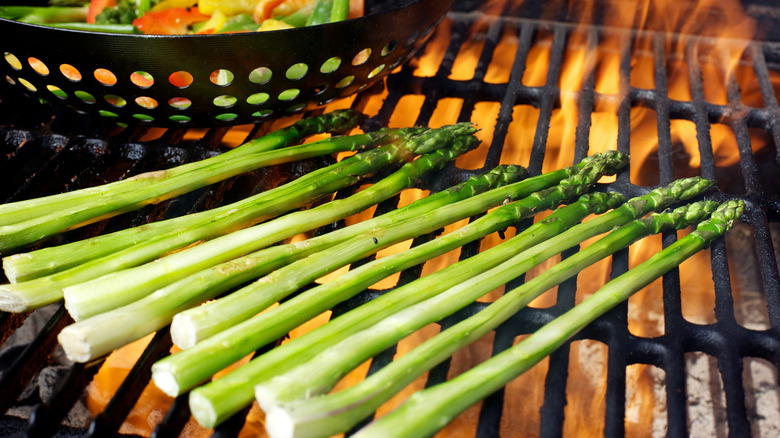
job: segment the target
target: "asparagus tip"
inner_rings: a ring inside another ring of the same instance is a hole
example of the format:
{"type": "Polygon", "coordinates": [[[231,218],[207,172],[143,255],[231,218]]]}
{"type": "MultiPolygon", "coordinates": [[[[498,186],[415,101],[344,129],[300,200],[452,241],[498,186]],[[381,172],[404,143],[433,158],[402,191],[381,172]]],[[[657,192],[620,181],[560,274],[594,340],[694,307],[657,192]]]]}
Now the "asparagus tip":
{"type": "Polygon", "coordinates": [[[170,330],[172,341],[175,345],[182,349],[192,348],[197,341],[197,337],[195,328],[191,318],[188,314],[175,314],[171,323],[170,330]]]}

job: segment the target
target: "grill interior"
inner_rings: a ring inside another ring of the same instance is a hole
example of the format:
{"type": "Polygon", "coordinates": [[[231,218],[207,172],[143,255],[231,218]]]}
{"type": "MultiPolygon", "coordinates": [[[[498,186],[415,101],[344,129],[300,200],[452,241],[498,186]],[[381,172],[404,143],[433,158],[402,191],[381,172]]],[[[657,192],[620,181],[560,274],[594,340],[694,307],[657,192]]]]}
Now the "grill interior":
{"type": "MultiPolygon", "coordinates": [[[[534,5],[508,6],[501,15],[481,11],[479,2],[459,2],[421,53],[381,84],[330,107],[350,106],[371,115],[363,128],[369,130],[384,126],[477,120],[487,141],[479,148],[420,186],[435,192],[516,156],[536,176],[562,155],[576,162],[601,147],[592,143],[593,114],[606,104],[616,107],[617,150],[637,155],[631,121],[636,108],[651,109],[655,114],[658,144],[644,169],[625,171],[602,187],[632,197],[688,174],[685,151],[669,130],[679,119],[695,126],[700,164],[696,174],[719,181],[716,199],[741,198],[748,203],[742,221],[725,239],[718,240],[707,253],[708,269],[697,274],[712,281],[710,308],[702,320],[690,317],[683,275],[676,269],[662,278],[661,334],[643,336],[630,327],[635,304],[625,303],[598,320],[550,357],[541,373],[545,384],[521,380],[462,415],[446,432],[488,437],[518,433],[517,421],[527,422],[523,433],[556,437],[576,430],[576,403],[571,394],[577,383],[572,363],[583,354],[574,345],[597,345],[605,354],[598,397],[593,416],[597,434],[619,436],[633,433],[631,402],[636,366],[646,366],[659,381],[654,424],[644,434],[679,436],[712,429],[716,436],[769,436],[780,431],[780,421],[766,420],[765,410],[779,410],[777,372],[780,361],[780,279],[775,247],[780,236],[780,188],[777,184],[780,119],[777,97],[780,54],[772,38],[750,43],[740,64],[750,71],[762,106],[743,103],[745,85],[732,76],[726,83],[727,102],[711,102],[702,79],[706,62],[694,49],[694,44],[715,44],[705,36],[685,44],[690,100],[669,98],[666,35],[604,26],[578,27],[565,20],[546,20],[532,13],[534,5]],[[552,121],[569,95],[558,84],[575,33],[584,37],[585,53],[596,57],[602,40],[616,36],[626,45],[618,52],[621,77],[617,94],[598,91],[598,67],[587,74],[575,96],[579,110],[573,143],[550,148],[557,125],[552,121]],[[540,39],[548,40],[549,64],[543,85],[529,85],[524,78],[528,60],[540,39]],[[634,86],[631,81],[637,37],[649,42],[643,53],[653,61],[653,89],[634,86]],[[711,135],[715,125],[730,130],[738,150],[738,161],[726,165],[711,135]],[[694,383],[700,379],[709,395],[706,407],[713,424],[699,427],[694,383]],[[537,116],[534,132],[517,132],[518,115],[530,107],[537,116]],[[454,73],[469,51],[476,51],[472,75],[464,79],[454,73]],[[534,418],[518,418],[517,405],[524,400],[533,406],[534,418]],[[510,65],[505,79],[495,80],[491,70],[501,63],[510,65]],[[530,148],[517,152],[519,135],[530,148]],[[505,41],[512,41],[512,52],[501,51],[505,41]],[[695,373],[700,364],[706,372],[703,378],[695,373]],[[757,137],[766,145],[755,149],[757,137]]],[[[0,199],[7,202],[79,188],[203,158],[274,129],[279,123],[202,130],[113,127],[30,100],[11,86],[0,90],[0,199]]],[[[168,330],[157,332],[105,410],[88,425],[68,426],[61,424],[77,407],[103,360],[85,365],[67,363],[57,348],[56,335],[71,320],[61,306],[52,306],[29,315],[2,314],[0,403],[6,414],[0,418],[0,434],[103,436],[117,432],[149,381],[151,364],[171,350],[168,330]]],[[[210,208],[277,185],[329,161],[324,158],[253,172],[166,202],[64,234],[44,244],[51,245],[210,208]]],[[[484,354],[495,354],[573,306],[582,297],[576,277],[560,285],[549,305],[526,308],[469,351],[430,371],[423,385],[439,383],[484,354]]],[[[185,432],[189,418],[186,395],[174,400],[153,433],[159,437],[185,432]]],[[[240,436],[248,409],[217,428],[215,436],[240,436]]],[[[615,278],[631,265],[629,249],[613,255],[607,275],[615,278]]],[[[335,317],[384,291],[371,289],[332,309],[335,317]]],[[[441,322],[442,329],[480,310],[486,303],[476,303],[441,322]]],[[[372,359],[368,373],[393,360],[393,348],[372,359]]],[[[422,266],[401,273],[397,286],[420,277],[422,266]]],[[[480,241],[462,248],[460,259],[479,252],[480,241]]],[[[376,215],[397,206],[398,197],[379,205],[376,215]]],[[[676,240],[676,233],[663,233],[661,240],[664,247],[676,240]]],[[[414,246],[435,236],[415,238],[414,246]]],[[[522,284],[522,275],[506,288],[522,284]]]]}

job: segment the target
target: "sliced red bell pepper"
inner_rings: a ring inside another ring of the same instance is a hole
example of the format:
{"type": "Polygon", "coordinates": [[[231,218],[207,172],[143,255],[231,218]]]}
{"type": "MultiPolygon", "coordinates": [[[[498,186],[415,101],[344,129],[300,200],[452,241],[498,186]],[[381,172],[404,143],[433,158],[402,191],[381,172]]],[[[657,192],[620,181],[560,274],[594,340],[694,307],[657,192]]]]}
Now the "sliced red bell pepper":
{"type": "Polygon", "coordinates": [[[161,34],[165,35],[182,34],[188,33],[189,28],[192,24],[208,20],[210,17],[199,12],[198,8],[194,7],[190,8],[175,8],[149,12],[134,20],[132,24],[145,34],[161,34]]]}
{"type": "Polygon", "coordinates": [[[95,24],[96,18],[106,7],[111,7],[116,5],[116,0],[91,0],[89,4],[86,20],[87,23],[95,24]]]}

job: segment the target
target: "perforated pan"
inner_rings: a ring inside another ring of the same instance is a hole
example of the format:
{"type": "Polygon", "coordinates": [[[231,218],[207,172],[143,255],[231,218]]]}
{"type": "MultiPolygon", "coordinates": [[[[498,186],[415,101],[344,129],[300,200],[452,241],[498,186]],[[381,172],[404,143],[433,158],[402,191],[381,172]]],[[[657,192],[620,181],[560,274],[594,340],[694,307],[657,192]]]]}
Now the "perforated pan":
{"type": "Polygon", "coordinates": [[[99,33],[60,29],[0,19],[0,47],[5,61],[1,63],[4,84],[20,88],[32,97],[120,123],[143,123],[158,126],[207,126],[250,123],[318,107],[366,88],[406,61],[421,47],[452,4],[452,0],[367,1],[365,17],[335,23],[286,30],[233,34],[167,36],[99,33]]]}

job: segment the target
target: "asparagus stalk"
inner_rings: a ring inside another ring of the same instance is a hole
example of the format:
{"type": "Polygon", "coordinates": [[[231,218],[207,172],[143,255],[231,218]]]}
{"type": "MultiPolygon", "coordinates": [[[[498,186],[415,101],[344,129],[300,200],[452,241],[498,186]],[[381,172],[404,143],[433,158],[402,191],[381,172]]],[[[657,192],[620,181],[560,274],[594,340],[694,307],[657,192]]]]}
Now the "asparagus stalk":
{"type": "MultiPolygon", "coordinates": [[[[399,305],[409,305],[433,295],[470,278],[474,274],[493,267],[511,255],[553,236],[593,212],[600,212],[622,201],[622,197],[616,194],[597,193],[592,195],[583,195],[578,202],[557,210],[548,218],[533,225],[508,241],[471,258],[457,263],[416,281],[414,285],[403,286],[361,307],[360,311],[349,312],[317,330],[308,334],[292,343],[279,347],[269,354],[274,358],[266,357],[263,363],[289,364],[294,360],[301,358],[304,353],[313,354],[325,345],[327,339],[340,330],[355,330],[399,309],[399,305]]],[[[199,384],[229,364],[234,358],[220,362],[197,360],[206,357],[225,358],[224,354],[237,353],[234,344],[247,346],[247,350],[258,348],[268,341],[268,337],[253,335],[264,331],[257,330],[257,324],[264,324],[261,320],[254,318],[229,331],[244,334],[241,338],[228,335],[216,335],[222,340],[229,336],[233,342],[221,345],[216,337],[205,340],[180,353],[161,360],[153,366],[153,378],[158,387],[171,396],[177,396],[199,384]]],[[[251,401],[251,388],[248,392],[251,401]]]]}
{"type": "MultiPolygon", "coordinates": [[[[358,154],[334,165],[312,172],[290,183],[226,206],[200,213],[129,229],[92,239],[82,243],[55,248],[46,255],[61,254],[65,248],[75,249],[84,248],[86,253],[94,255],[95,245],[124,248],[100,258],[91,260],[61,272],[22,283],[0,285],[0,310],[18,312],[39,307],[62,299],[65,287],[83,283],[117,271],[146,263],[166,253],[196,242],[217,237],[291,210],[356,182],[365,175],[408,158],[408,151],[400,145],[388,146],[358,154]]],[[[385,137],[382,132],[370,136],[385,137]]]]}
{"type": "MultiPolygon", "coordinates": [[[[424,174],[437,170],[454,158],[478,145],[478,140],[471,134],[476,130],[469,124],[465,123],[441,128],[413,136],[400,144],[392,146],[385,151],[362,157],[372,160],[367,165],[374,166],[392,161],[396,156],[405,157],[415,153],[426,153],[420,158],[404,166],[390,177],[344,200],[333,201],[313,209],[292,213],[275,220],[233,232],[188,249],[177,252],[143,265],[108,274],[93,280],[67,287],[63,291],[66,307],[75,320],[83,319],[133,302],[173,282],[196,272],[247,254],[301,232],[307,231],[361,211],[411,186],[424,174]],[[100,290],[101,294],[94,294],[93,290],[100,290]]],[[[196,229],[178,230],[177,235],[197,233],[196,229]]]]}
{"type": "Polygon", "coordinates": [[[350,142],[322,141],[276,151],[274,150],[327,128],[343,129],[358,124],[363,116],[355,111],[345,110],[300,122],[281,130],[214,157],[164,170],[145,173],[120,181],[86,189],[13,203],[0,206],[0,253],[36,242],[57,233],[94,222],[153,203],[159,202],[250,170],[281,163],[354,149],[359,143],[350,142]]]}
{"type": "MultiPolygon", "coordinates": [[[[206,391],[214,397],[210,406],[202,410],[194,405],[196,399],[191,398],[193,412],[198,412],[200,423],[213,425],[220,422],[252,400],[252,383],[255,377],[271,372],[275,366],[289,366],[293,363],[315,353],[325,346],[327,341],[340,331],[356,329],[408,303],[413,303],[439,292],[447,285],[453,285],[480,271],[496,264],[511,254],[490,250],[417,281],[426,284],[415,289],[410,285],[404,286],[366,305],[367,309],[350,320],[352,312],[305,336],[309,341],[301,347],[301,342],[291,343],[292,351],[284,346],[269,353],[272,357],[260,362],[255,362],[229,375],[227,380],[206,391]]],[[[261,345],[274,339],[268,335],[276,321],[287,318],[279,311],[275,315],[253,318],[206,340],[183,352],[160,361],[153,368],[153,377],[158,385],[167,391],[183,391],[202,381],[229,363],[225,356],[235,354],[246,345],[261,345]],[[197,367],[192,367],[192,358],[199,358],[197,367]]],[[[604,208],[617,200],[617,196],[597,195],[592,202],[583,200],[566,209],[568,213],[564,215],[555,215],[546,221],[547,230],[535,225],[503,245],[513,245],[517,248],[527,247],[559,231],[562,227],[577,221],[593,210],[604,208]]],[[[485,224],[505,214],[526,215],[535,208],[529,206],[540,199],[532,195],[515,205],[499,209],[494,218],[484,219],[485,224]]],[[[340,290],[339,282],[349,287],[352,283],[362,288],[366,285],[356,283],[363,273],[359,271],[354,274],[350,273],[335,281],[334,286],[324,285],[317,292],[325,294],[340,290]]],[[[461,230],[444,239],[454,238],[461,233],[461,230]]],[[[378,269],[384,265],[380,261],[373,265],[378,269]]],[[[297,304],[296,311],[307,304],[297,304]]]]}
{"type": "MultiPolygon", "coordinates": [[[[690,256],[707,247],[731,228],[733,222],[739,218],[744,208],[743,201],[728,201],[712,214],[711,219],[701,223],[694,232],[682,238],[644,262],[608,283],[598,291],[578,305],[538,330],[520,343],[449,381],[417,393],[396,410],[368,425],[354,436],[359,437],[394,437],[431,435],[450,421],[469,406],[505,385],[558,348],[580,330],[648,284],[677,266],[690,256]]],[[[468,325],[477,325],[470,318],[439,335],[443,335],[451,330],[459,332],[468,325]]],[[[495,314],[500,313],[491,309],[492,305],[473,318],[479,317],[484,312],[495,314]]],[[[506,296],[507,300],[518,299],[513,292],[506,296]]],[[[417,355],[422,362],[426,359],[417,355]]]]}
{"type": "Polygon", "coordinates": [[[277,387],[281,381],[290,378],[311,367],[311,361],[258,386],[256,393],[267,411],[267,425],[273,436],[311,436],[315,434],[329,435],[338,430],[347,430],[369,415],[383,403],[415,378],[504,322],[536,296],[575,274],[583,267],[642,237],[673,227],[682,228],[708,215],[718,203],[706,202],[678,208],[673,212],[658,214],[629,223],[586,249],[504,296],[482,312],[446,330],[355,386],[331,395],[304,399],[299,389],[306,384],[315,396],[332,386],[344,370],[350,367],[358,356],[372,357],[374,350],[382,345],[392,344],[425,323],[453,312],[459,300],[451,290],[411,307],[363,331],[346,338],[316,358],[318,369],[315,375],[308,375],[304,382],[294,382],[291,387],[283,389],[277,387]],[[340,359],[335,359],[333,355],[344,351],[344,347],[360,338],[362,346],[372,345],[370,349],[346,352],[340,359]],[[323,378],[320,369],[337,373],[323,378]]]}
{"type": "MultiPolygon", "coordinates": [[[[275,272],[272,278],[267,278],[218,300],[183,312],[174,317],[170,332],[175,342],[180,348],[188,348],[200,341],[248,319],[294,290],[325,274],[376,252],[385,247],[432,231],[461,219],[481,213],[501,202],[507,202],[527,195],[526,189],[528,181],[507,186],[449,205],[415,218],[381,229],[375,229],[323,252],[317,253],[275,272]],[[285,288],[275,285],[284,282],[285,288]]],[[[541,210],[549,209],[586,191],[605,173],[614,173],[616,165],[625,162],[608,156],[596,156],[577,172],[556,187],[536,192],[519,202],[501,209],[499,213],[479,222],[476,228],[479,234],[481,225],[495,221],[488,233],[504,228],[541,210]]],[[[380,262],[382,266],[377,273],[389,275],[409,266],[395,260],[405,257],[414,265],[426,260],[425,255],[436,256],[458,246],[459,239],[465,243],[470,240],[468,227],[445,239],[438,239],[423,246],[380,262]]],[[[282,306],[294,309],[295,316],[289,319],[304,318],[303,322],[334,305],[337,301],[323,307],[315,307],[311,315],[300,310],[316,300],[307,297],[320,294],[318,287],[282,306]]],[[[357,289],[357,292],[378,281],[380,277],[357,289]]],[[[325,286],[336,291],[338,287],[325,286]]],[[[274,313],[283,315],[278,308],[274,313]]],[[[357,276],[364,276],[361,269],[357,276]]]]}
{"type": "MultiPolygon", "coordinates": [[[[168,393],[179,393],[206,379],[224,367],[302,323],[387,276],[441,254],[487,234],[505,227],[541,208],[559,202],[562,197],[584,190],[589,184],[569,185],[540,201],[536,198],[528,198],[526,203],[503,207],[483,218],[453,233],[404,252],[374,261],[350,272],[331,282],[311,289],[252,320],[251,333],[263,334],[237,342],[238,346],[226,348],[234,343],[225,340],[236,335],[227,334],[209,343],[226,349],[218,354],[219,361],[213,361],[193,376],[191,367],[184,369],[189,376],[188,383],[176,378],[160,378],[158,385],[168,393]]],[[[310,281],[322,273],[318,270],[302,273],[314,264],[311,258],[281,269],[286,275],[275,273],[273,277],[262,281],[263,292],[253,288],[252,302],[244,303],[252,309],[247,313],[252,315],[284,293],[310,281]],[[280,282],[285,286],[275,286],[280,282]]],[[[405,222],[380,233],[370,232],[357,236],[354,240],[318,254],[316,260],[332,262],[329,269],[346,263],[378,248],[372,239],[380,234],[385,240],[397,230],[403,233],[392,242],[408,237],[411,223],[405,222]],[[331,256],[331,252],[340,255],[356,248],[367,248],[347,258],[331,256]]],[[[207,321],[210,315],[225,313],[213,310],[205,313],[195,312],[199,319],[191,319],[183,313],[176,317],[184,316],[184,324],[179,319],[172,327],[172,336],[179,346],[190,347],[195,344],[192,338],[203,333],[196,332],[197,325],[209,330],[208,335],[217,332],[207,321]]],[[[147,315],[162,303],[179,302],[184,294],[190,297],[192,292],[185,290],[175,294],[169,289],[164,292],[160,291],[153,294],[161,299],[149,300],[132,304],[147,315]]],[[[96,328],[93,324],[82,330],[82,336],[89,345],[90,351],[99,350],[107,331],[96,328]]],[[[439,226],[444,220],[429,220],[433,216],[426,214],[414,219],[414,223],[430,229],[439,226]]],[[[248,263],[236,260],[228,269],[241,269],[248,263]]],[[[229,333],[249,333],[250,329],[244,326],[229,333]]],[[[179,357],[178,362],[187,362],[188,353],[179,357]]],[[[129,313],[126,307],[118,310],[117,315],[129,313]]],[[[113,319],[105,315],[105,324],[112,324],[113,319]]],[[[209,347],[199,344],[198,351],[209,347]]],[[[502,198],[493,198],[498,202],[502,198]]],[[[166,310],[166,316],[172,312],[166,310]]],[[[213,275],[220,275],[214,270],[213,275]]]]}
{"type": "MultiPolygon", "coordinates": [[[[192,414],[203,426],[210,427],[223,421],[251,400],[254,385],[273,377],[281,369],[285,369],[307,360],[345,336],[369,326],[415,303],[468,281],[478,273],[494,267],[512,257],[514,270],[506,274],[507,281],[556,254],[588,238],[607,231],[649,211],[692,196],[709,187],[710,183],[697,178],[681,181],[634,199],[614,210],[580,225],[572,226],[563,219],[568,215],[548,218],[542,230],[535,225],[512,239],[485,252],[415,281],[345,314],[321,327],[271,351],[230,373],[191,392],[190,403],[192,414]],[[541,242],[529,248],[527,239],[532,238],[537,232],[543,236],[541,242]],[[562,223],[571,228],[562,232],[562,223]]],[[[153,377],[156,382],[165,376],[164,371],[179,381],[185,381],[190,372],[188,367],[207,366],[205,358],[211,359],[213,353],[223,354],[218,346],[211,349],[204,348],[222,336],[218,335],[190,349],[162,360],[153,366],[153,377]],[[188,361],[176,358],[187,353],[188,361]],[[204,352],[199,358],[194,352],[199,350],[204,352]]]]}
{"type": "MultiPolygon", "coordinates": [[[[230,217],[229,229],[243,228],[301,206],[325,194],[356,182],[358,176],[373,172],[376,168],[364,166],[377,160],[371,156],[385,152],[373,152],[352,157],[327,167],[316,170],[282,186],[258,194],[241,201],[210,210],[135,227],[96,237],[63,245],[10,256],[3,259],[6,275],[14,282],[26,281],[55,273],[113,253],[178,229],[190,228],[205,222],[213,222],[216,218],[230,217]],[[334,179],[337,174],[340,179],[334,179]]],[[[399,141],[405,137],[423,132],[425,130],[415,129],[384,129],[369,133],[327,139],[325,143],[340,143],[339,148],[359,148],[363,146],[374,146],[399,141]]],[[[85,281],[84,276],[73,281],[85,281]]],[[[394,158],[402,158],[396,154],[394,158]]]]}
{"type": "Polygon", "coordinates": [[[63,339],[69,340],[63,346],[71,355],[87,360],[100,356],[169,324],[173,315],[301,258],[373,229],[387,227],[397,222],[416,217],[455,200],[463,199],[494,187],[510,183],[525,176],[525,169],[515,166],[500,166],[487,174],[471,178],[465,182],[378,217],[307,240],[263,249],[249,255],[223,263],[184,278],[156,291],[148,296],[120,308],[89,318],[67,327],[63,339]]]}

